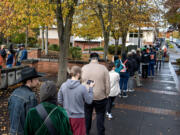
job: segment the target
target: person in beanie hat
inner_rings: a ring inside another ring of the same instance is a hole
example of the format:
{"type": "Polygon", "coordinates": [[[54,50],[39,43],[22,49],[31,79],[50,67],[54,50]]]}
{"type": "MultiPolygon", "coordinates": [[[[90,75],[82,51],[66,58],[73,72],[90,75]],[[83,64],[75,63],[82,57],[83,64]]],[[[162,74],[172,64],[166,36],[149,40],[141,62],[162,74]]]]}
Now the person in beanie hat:
{"type": "Polygon", "coordinates": [[[17,81],[19,82],[17,83],[22,83],[23,85],[15,89],[11,95],[8,101],[8,108],[10,119],[10,129],[9,131],[10,135],[24,135],[24,128],[25,120],[27,113],[29,109],[36,106],[37,104],[37,100],[35,94],[32,90],[34,88],[39,84],[39,79],[37,78],[43,76],[35,70],[35,68],[29,67],[28,68],[24,68],[21,73],[21,79],[17,81]]]}
{"type": "Polygon", "coordinates": [[[25,135],[72,135],[71,128],[70,126],[68,117],[66,112],[62,107],[58,106],[57,105],[57,88],[54,82],[52,81],[47,81],[43,83],[40,88],[40,104],[34,108],[30,109],[28,113],[26,118],[25,129],[25,135]],[[43,118],[43,115],[41,114],[45,113],[41,110],[41,106],[43,108],[46,114],[43,118]],[[49,120],[49,124],[48,122],[49,120]]]}
{"type": "Polygon", "coordinates": [[[67,111],[69,118],[71,126],[72,132],[73,130],[73,135],[85,135],[86,133],[85,122],[84,105],[85,103],[90,104],[92,103],[93,97],[93,92],[94,82],[91,81],[86,84],[88,84],[87,87],[81,84],[80,82],[81,72],[81,68],[77,66],[73,66],[70,71],[71,79],[69,79],[64,83],[62,85],[59,91],[58,96],[58,101],[67,111]]]}

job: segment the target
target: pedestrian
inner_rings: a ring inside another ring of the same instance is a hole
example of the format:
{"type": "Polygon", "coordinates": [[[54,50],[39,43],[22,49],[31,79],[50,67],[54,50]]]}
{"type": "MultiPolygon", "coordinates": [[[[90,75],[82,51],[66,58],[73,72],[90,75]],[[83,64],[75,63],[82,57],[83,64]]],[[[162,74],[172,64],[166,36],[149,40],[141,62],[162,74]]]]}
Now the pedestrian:
{"type": "Polygon", "coordinates": [[[2,67],[5,68],[6,66],[6,60],[7,54],[5,49],[5,45],[1,45],[0,56],[1,54],[2,60],[2,67]]]}
{"type": "Polygon", "coordinates": [[[15,89],[11,95],[8,102],[8,109],[10,117],[10,128],[9,133],[12,135],[16,135],[16,134],[20,135],[24,135],[24,131],[25,119],[29,109],[36,106],[37,104],[37,100],[35,94],[32,90],[34,88],[39,84],[39,79],[37,78],[43,76],[41,75],[37,72],[36,72],[35,68],[27,67],[29,68],[24,68],[21,73],[21,78],[18,82],[23,84],[23,85],[15,89]]]}
{"type": "Polygon", "coordinates": [[[52,81],[47,81],[43,83],[40,88],[40,104],[35,107],[30,109],[27,115],[25,125],[25,129],[24,131],[25,135],[72,135],[71,127],[70,126],[68,117],[66,111],[62,107],[58,106],[57,105],[57,88],[54,82],[52,81]]]}
{"type": "Polygon", "coordinates": [[[131,51],[132,53],[132,58],[136,61],[133,63],[134,69],[135,73],[134,71],[134,76],[137,86],[137,87],[141,87],[142,85],[140,82],[139,76],[140,64],[141,60],[140,51],[138,48],[137,51],[133,50],[131,51]]]}
{"type": "Polygon", "coordinates": [[[86,133],[85,121],[84,106],[85,103],[90,104],[92,103],[93,99],[93,88],[95,83],[91,81],[85,84],[87,84],[88,90],[85,85],[82,85],[80,81],[81,75],[81,68],[78,66],[73,66],[70,71],[71,79],[69,79],[64,83],[62,85],[58,93],[58,100],[59,104],[63,106],[67,111],[72,131],[73,131],[73,135],[85,135],[86,133]]]}
{"type": "Polygon", "coordinates": [[[7,68],[11,68],[13,65],[13,57],[14,59],[13,55],[9,49],[7,53],[8,54],[7,58],[6,65],[7,68]]]}
{"type": "Polygon", "coordinates": [[[21,53],[20,61],[21,63],[24,59],[25,61],[28,57],[27,51],[24,44],[22,44],[21,47],[22,55],[21,53]]]}
{"type": "Polygon", "coordinates": [[[150,78],[151,74],[153,78],[154,74],[154,66],[156,62],[155,63],[156,57],[156,55],[153,49],[151,49],[149,56],[150,54],[150,58],[148,70],[148,75],[150,78]]]}
{"type": "Polygon", "coordinates": [[[128,60],[126,53],[124,53],[122,54],[121,65],[122,69],[120,71],[120,89],[121,93],[120,97],[126,98],[128,97],[127,92],[127,86],[129,78],[130,72],[129,72],[132,68],[131,61],[128,60]]]}
{"type": "Polygon", "coordinates": [[[28,57],[27,51],[24,44],[21,44],[19,53],[18,54],[17,65],[21,65],[22,61],[27,59],[28,57]]]}
{"type": "Polygon", "coordinates": [[[13,61],[12,66],[15,66],[16,64],[16,52],[13,48],[13,44],[10,44],[9,49],[8,49],[13,56],[13,61]]]}
{"type": "Polygon", "coordinates": [[[160,48],[159,48],[156,54],[157,54],[156,60],[157,58],[156,63],[156,71],[159,67],[159,71],[161,68],[161,64],[163,57],[163,50],[160,48]]]}
{"type": "Polygon", "coordinates": [[[135,82],[134,77],[136,71],[138,71],[138,66],[136,60],[137,59],[133,57],[133,53],[132,52],[128,52],[127,58],[128,56],[128,61],[131,65],[128,69],[129,74],[128,85],[128,92],[132,92],[136,91],[134,90],[135,86],[135,82]]]}
{"type": "Polygon", "coordinates": [[[21,44],[19,44],[18,47],[16,54],[16,66],[17,66],[21,65],[20,60],[22,53],[21,48],[21,44]]]}
{"type": "Polygon", "coordinates": [[[113,105],[113,103],[116,97],[120,92],[120,88],[119,84],[120,78],[119,73],[115,72],[115,64],[111,62],[112,63],[109,63],[108,67],[110,79],[110,93],[108,99],[107,108],[107,112],[106,114],[109,119],[110,119],[114,118],[112,116],[111,110],[113,105]]]}
{"type": "Polygon", "coordinates": [[[150,59],[150,57],[149,52],[148,54],[145,48],[142,52],[141,60],[142,64],[142,78],[147,78],[148,76],[148,67],[150,59]]]}
{"type": "Polygon", "coordinates": [[[96,84],[95,85],[93,90],[94,94],[93,102],[90,104],[85,104],[85,111],[86,129],[86,135],[90,135],[89,134],[91,128],[92,118],[93,109],[95,108],[96,113],[97,127],[98,135],[104,135],[105,133],[104,121],[105,117],[106,110],[107,98],[109,94],[110,90],[110,79],[108,71],[106,67],[105,66],[98,63],[99,57],[100,56],[96,53],[91,53],[90,56],[90,63],[82,67],[82,80],[83,82],[87,82],[89,80],[94,80],[96,84]]]}

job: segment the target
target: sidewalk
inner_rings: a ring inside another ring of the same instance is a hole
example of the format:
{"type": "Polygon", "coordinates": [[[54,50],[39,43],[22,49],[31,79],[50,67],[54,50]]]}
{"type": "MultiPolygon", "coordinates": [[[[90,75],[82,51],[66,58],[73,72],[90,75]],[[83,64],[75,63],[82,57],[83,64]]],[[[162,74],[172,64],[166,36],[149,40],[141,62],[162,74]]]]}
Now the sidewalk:
{"type": "MultiPolygon", "coordinates": [[[[161,70],[157,71],[154,78],[142,79],[143,87],[135,89],[137,90],[133,93],[130,93],[128,99],[122,99],[117,97],[115,102],[115,106],[112,111],[114,119],[105,121],[106,135],[180,135],[180,97],[180,92],[179,88],[176,88],[176,84],[173,75],[170,70],[169,63],[164,63],[161,70]]],[[[91,135],[97,135],[96,126],[96,119],[94,119],[92,128],[91,135]]]]}

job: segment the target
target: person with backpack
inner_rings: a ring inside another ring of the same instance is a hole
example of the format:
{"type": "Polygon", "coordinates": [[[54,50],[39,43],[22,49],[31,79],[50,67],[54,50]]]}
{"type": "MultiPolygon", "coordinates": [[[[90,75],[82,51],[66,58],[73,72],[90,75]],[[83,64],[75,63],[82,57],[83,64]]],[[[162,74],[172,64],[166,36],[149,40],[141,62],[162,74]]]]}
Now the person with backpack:
{"type": "Polygon", "coordinates": [[[24,135],[72,135],[72,133],[70,125],[68,116],[66,110],[61,107],[57,105],[57,89],[56,84],[52,81],[47,81],[43,83],[40,88],[40,104],[33,108],[31,108],[27,114],[25,125],[25,128],[24,135]]]}
{"type": "Polygon", "coordinates": [[[67,111],[67,115],[68,114],[71,127],[72,131],[73,131],[73,135],[85,135],[86,133],[85,123],[85,119],[84,104],[91,104],[93,100],[93,89],[95,82],[89,81],[86,82],[86,85],[82,85],[80,82],[81,74],[81,68],[78,66],[73,66],[70,71],[71,79],[69,79],[64,83],[62,85],[58,93],[58,103],[64,107],[67,111]],[[88,89],[86,88],[88,87],[88,89]],[[87,87],[86,86],[87,84],[87,87]]]}
{"type": "Polygon", "coordinates": [[[121,66],[120,75],[120,89],[121,93],[120,97],[126,98],[128,97],[127,92],[127,86],[130,73],[132,67],[131,63],[128,59],[125,52],[124,54],[123,52],[122,56],[122,60],[120,62],[120,68],[121,66]]]}
{"type": "Polygon", "coordinates": [[[153,49],[151,49],[149,54],[150,56],[150,58],[148,70],[148,76],[151,76],[151,74],[153,78],[154,74],[154,66],[156,62],[156,54],[153,49]]]}
{"type": "Polygon", "coordinates": [[[42,74],[38,73],[35,69],[36,68],[28,67],[21,70],[21,79],[17,81],[19,82],[17,83],[22,83],[22,86],[19,87],[14,90],[11,95],[8,101],[8,108],[10,119],[10,125],[9,134],[12,135],[24,135],[24,131],[25,119],[29,110],[37,105],[37,100],[35,94],[32,90],[33,89],[37,87],[39,83],[39,77],[42,77],[42,74]]]}
{"type": "Polygon", "coordinates": [[[8,54],[7,58],[6,65],[7,68],[11,68],[13,65],[13,58],[14,58],[12,53],[9,49],[8,51],[7,55],[8,54]]]}

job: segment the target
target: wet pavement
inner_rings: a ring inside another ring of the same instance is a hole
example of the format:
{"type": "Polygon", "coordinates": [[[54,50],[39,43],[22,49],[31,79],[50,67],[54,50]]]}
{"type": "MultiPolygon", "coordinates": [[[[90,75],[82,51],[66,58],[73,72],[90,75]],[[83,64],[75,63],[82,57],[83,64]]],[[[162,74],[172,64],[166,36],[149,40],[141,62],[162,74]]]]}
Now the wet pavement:
{"type": "MultiPolygon", "coordinates": [[[[114,118],[111,120],[106,119],[105,121],[106,135],[180,135],[180,90],[177,82],[179,82],[178,78],[175,74],[173,67],[170,63],[164,63],[161,69],[155,72],[155,78],[140,79],[144,87],[134,89],[137,91],[130,93],[128,98],[124,99],[117,97],[115,101],[115,105],[112,110],[112,114],[114,118]]],[[[7,90],[5,91],[0,91],[0,135],[4,134],[4,135],[8,133],[9,122],[8,118],[7,107],[7,101],[9,96],[12,91],[7,90]]],[[[97,135],[96,124],[96,118],[94,114],[91,135],[97,135]]],[[[55,74],[47,77],[42,78],[41,81],[49,80],[55,80],[55,74]]],[[[39,93],[36,91],[37,95],[39,93]]]]}
{"type": "MultiPolygon", "coordinates": [[[[115,101],[115,105],[112,111],[113,119],[111,120],[106,119],[105,121],[106,135],[180,135],[180,90],[177,86],[173,72],[170,70],[173,70],[170,63],[164,63],[161,70],[156,71],[154,78],[142,79],[141,80],[143,87],[139,88],[136,88],[136,92],[130,93],[128,98],[124,99],[117,97],[115,101]]],[[[93,121],[92,129],[90,135],[97,135],[96,124],[96,117],[93,121]]]]}

